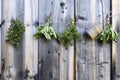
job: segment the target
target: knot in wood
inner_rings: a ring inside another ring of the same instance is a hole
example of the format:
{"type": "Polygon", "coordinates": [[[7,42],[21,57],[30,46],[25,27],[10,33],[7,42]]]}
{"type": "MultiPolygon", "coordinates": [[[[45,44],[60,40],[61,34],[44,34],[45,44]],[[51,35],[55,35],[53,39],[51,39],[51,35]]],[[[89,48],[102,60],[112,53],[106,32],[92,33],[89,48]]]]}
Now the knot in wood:
{"type": "Polygon", "coordinates": [[[37,26],[39,26],[39,21],[36,21],[34,25],[37,26]]]}
{"type": "Polygon", "coordinates": [[[35,74],[34,71],[30,71],[28,74],[28,78],[30,79],[34,79],[35,74]]]}
{"type": "Polygon", "coordinates": [[[14,68],[13,67],[9,67],[5,69],[4,73],[4,77],[6,80],[10,78],[14,79],[16,77],[16,73],[14,68]]]}
{"type": "Polygon", "coordinates": [[[4,26],[5,20],[2,20],[1,24],[0,25],[1,28],[3,24],[4,26]]]}
{"type": "Polygon", "coordinates": [[[66,6],[65,5],[65,2],[61,2],[60,5],[62,7],[66,6]]]}

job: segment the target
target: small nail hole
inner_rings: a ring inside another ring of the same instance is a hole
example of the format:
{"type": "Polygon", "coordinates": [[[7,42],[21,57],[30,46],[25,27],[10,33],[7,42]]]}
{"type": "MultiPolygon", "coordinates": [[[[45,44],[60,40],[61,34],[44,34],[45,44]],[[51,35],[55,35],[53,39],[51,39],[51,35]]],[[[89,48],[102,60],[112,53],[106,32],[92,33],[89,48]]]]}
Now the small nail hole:
{"type": "Polygon", "coordinates": [[[65,6],[65,4],[66,3],[62,2],[60,4],[61,8],[63,6],[65,6]]]}

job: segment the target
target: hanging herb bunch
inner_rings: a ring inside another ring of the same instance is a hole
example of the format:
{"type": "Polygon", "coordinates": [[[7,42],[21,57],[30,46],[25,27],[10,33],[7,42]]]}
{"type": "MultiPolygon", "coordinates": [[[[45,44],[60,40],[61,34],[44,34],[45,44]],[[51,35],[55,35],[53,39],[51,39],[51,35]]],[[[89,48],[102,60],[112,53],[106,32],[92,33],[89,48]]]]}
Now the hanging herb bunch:
{"type": "Polygon", "coordinates": [[[17,19],[16,20],[12,20],[11,23],[10,28],[9,28],[7,33],[6,42],[8,42],[13,45],[13,46],[17,48],[20,42],[22,41],[25,30],[25,28],[22,22],[17,19]]]}
{"type": "Polygon", "coordinates": [[[50,40],[54,38],[57,38],[57,36],[50,22],[50,18],[49,17],[45,25],[41,26],[40,25],[37,29],[37,33],[33,36],[38,39],[41,37],[43,37],[47,40],[50,40]]]}
{"type": "Polygon", "coordinates": [[[63,30],[65,31],[63,32],[59,35],[58,34],[58,39],[65,47],[69,47],[68,46],[73,44],[74,43],[74,39],[75,41],[76,39],[80,41],[81,39],[80,35],[77,30],[74,23],[74,19],[71,19],[70,22],[70,26],[67,30],[63,30]]]}
{"type": "Polygon", "coordinates": [[[107,26],[105,30],[103,30],[103,32],[98,35],[97,38],[98,40],[105,44],[106,43],[108,43],[110,41],[115,41],[115,43],[118,39],[118,34],[116,30],[112,28],[112,25],[108,23],[107,23],[106,27],[107,26]]]}

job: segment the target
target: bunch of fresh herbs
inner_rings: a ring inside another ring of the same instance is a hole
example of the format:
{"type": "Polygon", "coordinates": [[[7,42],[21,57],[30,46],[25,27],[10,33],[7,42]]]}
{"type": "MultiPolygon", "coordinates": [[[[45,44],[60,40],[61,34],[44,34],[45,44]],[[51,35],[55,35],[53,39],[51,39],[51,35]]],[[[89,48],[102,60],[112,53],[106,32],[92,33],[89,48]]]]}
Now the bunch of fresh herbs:
{"type": "Polygon", "coordinates": [[[118,39],[118,34],[116,30],[112,28],[112,25],[107,23],[107,27],[106,27],[104,31],[103,29],[103,32],[98,35],[97,39],[105,44],[106,43],[108,43],[110,41],[115,41],[115,43],[118,39]]]}
{"type": "Polygon", "coordinates": [[[53,38],[57,38],[57,36],[54,30],[53,29],[53,28],[49,20],[48,20],[46,24],[42,26],[39,26],[37,29],[37,33],[33,36],[38,39],[41,37],[43,37],[47,40],[51,40],[53,38]]]}
{"type": "Polygon", "coordinates": [[[78,32],[76,28],[74,23],[74,19],[71,19],[70,23],[70,27],[66,30],[63,31],[65,32],[62,32],[59,36],[58,34],[58,39],[65,47],[69,47],[68,46],[73,44],[74,42],[74,40],[78,39],[76,40],[81,40],[80,34],[78,32]]]}
{"type": "Polygon", "coordinates": [[[8,42],[13,45],[13,46],[17,48],[20,42],[22,41],[25,30],[25,28],[23,24],[20,20],[16,19],[17,20],[12,20],[11,23],[10,28],[9,28],[7,33],[6,42],[8,42]]]}

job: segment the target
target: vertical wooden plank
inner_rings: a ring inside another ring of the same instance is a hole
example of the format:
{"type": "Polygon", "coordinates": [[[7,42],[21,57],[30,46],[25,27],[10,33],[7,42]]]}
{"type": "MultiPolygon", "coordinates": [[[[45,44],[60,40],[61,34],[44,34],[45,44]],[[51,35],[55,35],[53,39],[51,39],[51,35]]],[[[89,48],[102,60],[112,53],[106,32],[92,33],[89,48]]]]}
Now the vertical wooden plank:
{"type": "Polygon", "coordinates": [[[16,6],[17,6],[16,10],[16,14],[17,18],[23,22],[24,20],[24,10],[25,12],[24,7],[24,0],[16,0],[16,6]]]}
{"type": "Polygon", "coordinates": [[[67,57],[69,57],[68,62],[69,63],[68,66],[68,80],[74,80],[74,47],[72,45],[70,48],[69,46],[69,51],[68,52],[69,56],[67,57]]]}
{"type": "Polygon", "coordinates": [[[32,9],[31,5],[31,3],[32,5],[31,0],[25,0],[24,3],[24,22],[25,28],[26,32],[25,30],[24,44],[24,55],[25,53],[24,57],[25,55],[24,59],[25,63],[24,64],[24,74],[28,75],[24,78],[27,78],[24,80],[33,80],[33,78],[30,79],[31,76],[32,78],[33,72],[32,65],[33,67],[32,60],[32,56],[33,48],[32,50],[33,46],[32,44],[33,40],[32,31],[32,27],[31,23],[32,25],[31,19],[32,21],[32,15],[31,11],[32,13],[31,7],[32,9]],[[28,71],[30,73],[27,73],[27,69],[28,71]]]}
{"type": "MultiPolygon", "coordinates": [[[[73,45],[68,47],[68,48],[63,47],[62,43],[61,45],[60,43],[60,80],[74,80],[74,46],[73,45]]],[[[58,18],[62,19],[57,22],[61,23],[57,26],[59,26],[59,31],[58,32],[60,33],[64,31],[65,29],[69,28],[69,25],[65,25],[69,23],[70,19],[70,18],[74,18],[74,0],[61,0],[61,1],[60,5],[63,1],[65,4],[65,6],[59,6],[61,7],[61,11],[60,15],[62,15],[58,18]]]]}
{"type": "MultiPolygon", "coordinates": [[[[111,49],[110,44],[112,43],[104,44],[103,44],[99,42],[97,42],[96,45],[96,68],[97,66],[96,71],[97,71],[96,74],[96,78],[99,80],[104,80],[109,79],[110,80],[110,71],[111,59],[110,61],[111,57],[111,49]]],[[[101,23],[105,26],[102,27],[106,28],[105,24],[106,25],[105,21],[106,23],[106,16],[109,15],[110,15],[110,1],[98,0],[96,4],[96,6],[100,6],[96,8],[96,12],[97,16],[96,15],[96,20],[99,20],[99,23],[101,23]],[[104,24],[103,22],[104,20],[104,24]]]]}
{"type": "MultiPolygon", "coordinates": [[[[14,56],[15,50],[16,49],[12,46],[13,47],[9,48],[13,50],[13,53],[9,53],[12,55],[9,55],[11,62],[13,67],[14,73],[15,76],[13,76],[14,78],[11,80],[16,80],[16,74],[15,61],[18,61],[16,60],[15,59],[15,54],[14,56]],[[11,57],[10,58],[10,56],[11,56],[11,57]]],[[[10,4],[11,6],[11,19],[16,19],[16,0],[11,0],[10,4]]],[[[8,69],[8,71],[9,71],[9,70],[8,69]]]]}
{"type": "MultiPolygon", "coordinates": [[[[112,70],[113,73],[111,73],[113,77],[113,80],[119,80],[120,78],[120,69],[119,71],[120,65],[120,61],[119,63],[120,57],[119,59],[120,53],[118,52],[120,52],[120,37],[117,41],[117,43],[113,42],[112,43],[112,68],[113,72],[112,70]]],[[[119,22],[120,14],[119,16],[120,12],[119,9],[120,11],[119,5],[120,7],[120,1],[118,0],[115,1],[117,2],[112,1],[112,24],[113,28],[117,30],[119,35],[119,38],[120,36],[120,30],[119,32],[120,28],[120,24],[119,22]]]]}
{"type": "MultiPolygon", "coordinates": [[[[111,49],[110,44],[112,43],[104,44],[106,45],[98,43],[98,54],[99,60],[97,64],[100,66],[98,66],[99,70],[99,75],[98,79],[103,80],[110,80],[110,62],[111,64],[110,60],[111,56],[110,57],[111,53],[111,49]]],[[[102,19],[102,21],[104,17],[104,28],[106,28],[105,24],[106,26],[106,18],[108,14],[109,16],[110,12],[110,1],[101,0],[100,2],[101,4],[101,11],[103,11],[102,17],[103,15],[102,19]]]]}
{"type": "Polygon", "coordinates": [[[87,29],[92,26],[93,26],[96,20],[95,19],[96,16],[95,11],[96,11],[95,8],[95,2],[97,1],[93,0],[76,0],[76,11],[77,23],[77,27],[79,31],[81,34],[82,38],[83,38],[81,42],[77,42],[76,47],[77,45],[76,50],[77,63],[76,61],[77,71],[76,69],[77,78],[75,79],[80,80],[96,80],[95,75],[96,75],[95,72],[95,54],[96,56],[95,51],[95,41],[92,41],[90,38],[86,37],[85,33],[86,29],[87,29]],[[83,17],[85,19],[80,19],[79,17],[83,17]]]}
{"type": "MultiPolygon", "coordinates": [[[[88,79],[91,80],[96,80],[96,73],[94,72],[96,72],[95,57],[96,57],[95,50],[95,43],[94,39],[93,41],[89,38],[85,37],[87,38],[85,39],[86,41],[86,45],[85,43],[86,47],[86,62],[87,66],[86,67],[88,71],[87,76],[88,74],[88,79]]],[[[87,22],[85,23],[86,27],[86,29],[90,28],[92,25],[93,27],[96,21],[95,16],[96,18],[96,9],[95,11],[96,4],[96,0],[90,0],[92,1],[88,0],[87,1],[86,7],[87,6],[86,10],[87,14],[86,12],[86,17],[88,20],[88,24],[87,22]],[[89,12],[91,13],[88,13],[89,12]]]]}
{"type": "MultiPolygon", "coordinates": [[[[32,57],[33,61],[33,68],[34,76],[34,80],[37,79],[38,79],[38,40],[34,38],[33,39],[33,56],[32,54],[33,58],[32,57]]],[[[37,22],[39,22],[38,11],[38,3],[39,5],[38,1],[40,0],[32,0],[32,11],[33,9],[32,13],[32,17],[33,25],[34,23],[32,30],[33,28],[33,32],[32,36],[35,34],[37,29],[35,28],[37,28],[36,23],[37,22]]]]}
{"type": "MultiPolygon", "coordinates": [[[[2,68],[1,63],[2,65],[1,60],[1,39],[2,41],[1,36],[1,26],[0,28],[0,80],[1,80],[1,66],[2,68]]],[[[1,10],[1,4],[2,2],[0,0],[0,25],[1,23],[1,12],[2,8],[1,10]]]]}
{"type": "MultiPolygon", "coordinates": [[[[57,42],[55,40],[49,41],[45,41],[42,39],[40,39],[39,42],[39,80],[51,80],[56,79],[54,80],[59,80],[59,51],[57,42]]],[[[56,13],[58,13],[59,7],[58,9],[59,3],[58,5],[59,1],[59,0],[58,1],[56,4],[56,1],[51,0],[47,1],[49,0],[39,0],[39,19],[40,25],[43,25],[45,22],[45,18],[49,16],[50,14],[51,13],[52,13],[51,20],[52,22],[52,20],[54,21],[52,18],[56,7],[56,13]],[[56,6],[57,3],[58,6],[56,6]]],[[[54,28],[56,27],[58,26],[54,26],[54,28]]],[[[57,18],[57,15],[56,16],[57,18]]]]}
{"type": "Polygon", "coordinates": [[[9,80],[7,79],[11,80],[15,80],[16,74],[14,73],[16,73],[14,65],[14,50],[13,46],[5,42],[6,35],[8,28],[9,28],[12,14],[11,10],[12,12],[11,8],[12,10],[12,3],[11,5],[12,0],[4,0],[3,3],[3,9],[4,7],[3,11],[2,15],[3,13],[3,18],[5,21],[4,27],[3,25],[2,28],[2,48],[3,46],[2,51],[3,55],[4,65],[2,71],[3,69],[3,74],[2,75],[4,80],[9,80]]]}
{"type": "MultiPolygon", "coordinates": [[[[4,50],[3,46],[4,42],[3,44],[4,40],[3,35],[2,36],[3,30],[2,26],[3,26],[2,24],[1,29],[1,54],[2,52],[1,57],[1,74],[2,72],[1,76],[1,80],[3,79],[3,72],[4,66],[4,62],[3,57],[4,59],[3,54],[4,51],[3,48],[4,50]]],[[[4,4],[3,6],[4,2],[5,1],[1,1],[1,13],[2,17],[1,15],[1,21],[4,19],[3,14],[4,14],[3,10],[4,4]]]]}
{"type": "MultiPolygon", "coordinates": [[[[96,42],[96,46],[95,44],[96,48],[96,78],[97,80],[101,80],[101,76],[102,77],[100,72],[101,70],[101,68],[102,64],[100,63],[101,57],[100,59],[101,56],[100,55],[101,51],[100,51],[102,47],[101,48],[101,44],[98,43],[100,42],[96,42]]],[[[96,21],[97,19],[99,23],[103,25],[102,23],[103,21],[102,9],[102,5],[100,0],[98,0],[96,3],[96,7],[97,5],[96,10],[96,21]]]]}
{"type": "Polygon", "coordinates": [[[74,47],[72,46],[68,47],[67,49],[65,48],[61,45],[60,48],[61,46],[60,53],[61,51],[60,56],[60,80],[74,80],[74,76],[73,78],[74,74],[74,67],[73,69],[74,63],[74,59],[73,61],[74,56],[74,52],[72,51],[74,51],[74,47]]]}
{"type": "MultiPolygon", "coordinates": [[[[23,67],[24,69],[23,62],[24,62],[23,57],[24,51],[23,53],[23,49],[22,45],[23,47],[23,42],[21,42],[18,47],[19,48],[15,48],[14,51],[14,64],[16,72],[16,78],[14,79],[19,80],[23,79],[21,80],[23,80],[24,75],[23,72],[23,67]]],[[[23,22],[24,16],[23,12],[24,14],[24,8],[23,10],[24,6],[23,4],[24,0],[12,0],[11,4],[13,4],[12,7],[12,18],[14,19],[18,19],[23,22]]]]}
{"type": "Polygon", "coordinates": [[[91,26],[98,25],[100,23],[101,23],[103,17],[107,17],[106,16],[110,9],[109,1],[105,1],[103,0],[103,7],[102,9],[101,0],[84,0],[76,0],[76,11],[77,23],[77,27],[83,38],[82,42],[80,43],[77,42],[76,52],[77,54],[77,66],[77,71],[76,69],[77,75],[77,80],[110,80],[110,46],[109,44],[105,45],[100,45],[102,44],[95,42],[93,39],[93,41],[86,36],[85,33],[86,29],[90,28],[91,26]],[[79,17],[83,17],[82,19],[79,17]],[[103,9],[105,10],[102,10],[103,9]],[[105,14],[102,14],[103,13],[105,14]]]}
{"type": "MultiPolygon", "coordinates": [[[[73,80],[73,54],[74,56],[73,50],[73,46],[71,46],[67,48],[63,47],[62,45],[58,45],[58,44],[59,43],[54,40],[47,42],[42,39],[40,39],[39,42],[39,72],[39,79],[44,80],[53,80],[51,79],[60,80],[73,80]]],[[[45,16],[49,16],[51,12],[52,14],[51,19],[53,27],[57,33],[64,32],[62,31],[69,27],[65,24],[69,23],[70,18],[73,18],[74,14],[74,0],[48,0],[50,1],[44,0],[40,0],[39,3],[39,13],[40,25],[43,25],[45,21],[45,16]],[[63,4],[62,6],[60,5],[63,4]],[[66,22],[68,23],[65,23],[66,22]]]]}
{"type": "Polygon", "coordinates": [[[25,43],[24,41],[25,47],[24,46],[25,58],[25,73],[28,69],[29,72],[27,74],[29,75],[25,77],[27,77],[27,80],[34,80],[38,73],[38,42],[33,36],[36,31],[36,29],[35,25],[32,24],[36,23],[34,22],[38,20],[38,0],[25,0],[24,4],[25,3],[24,7],[25,6],[24,21],[26,31],[25,32],[25,41],[24,39],[25,43]]]}

